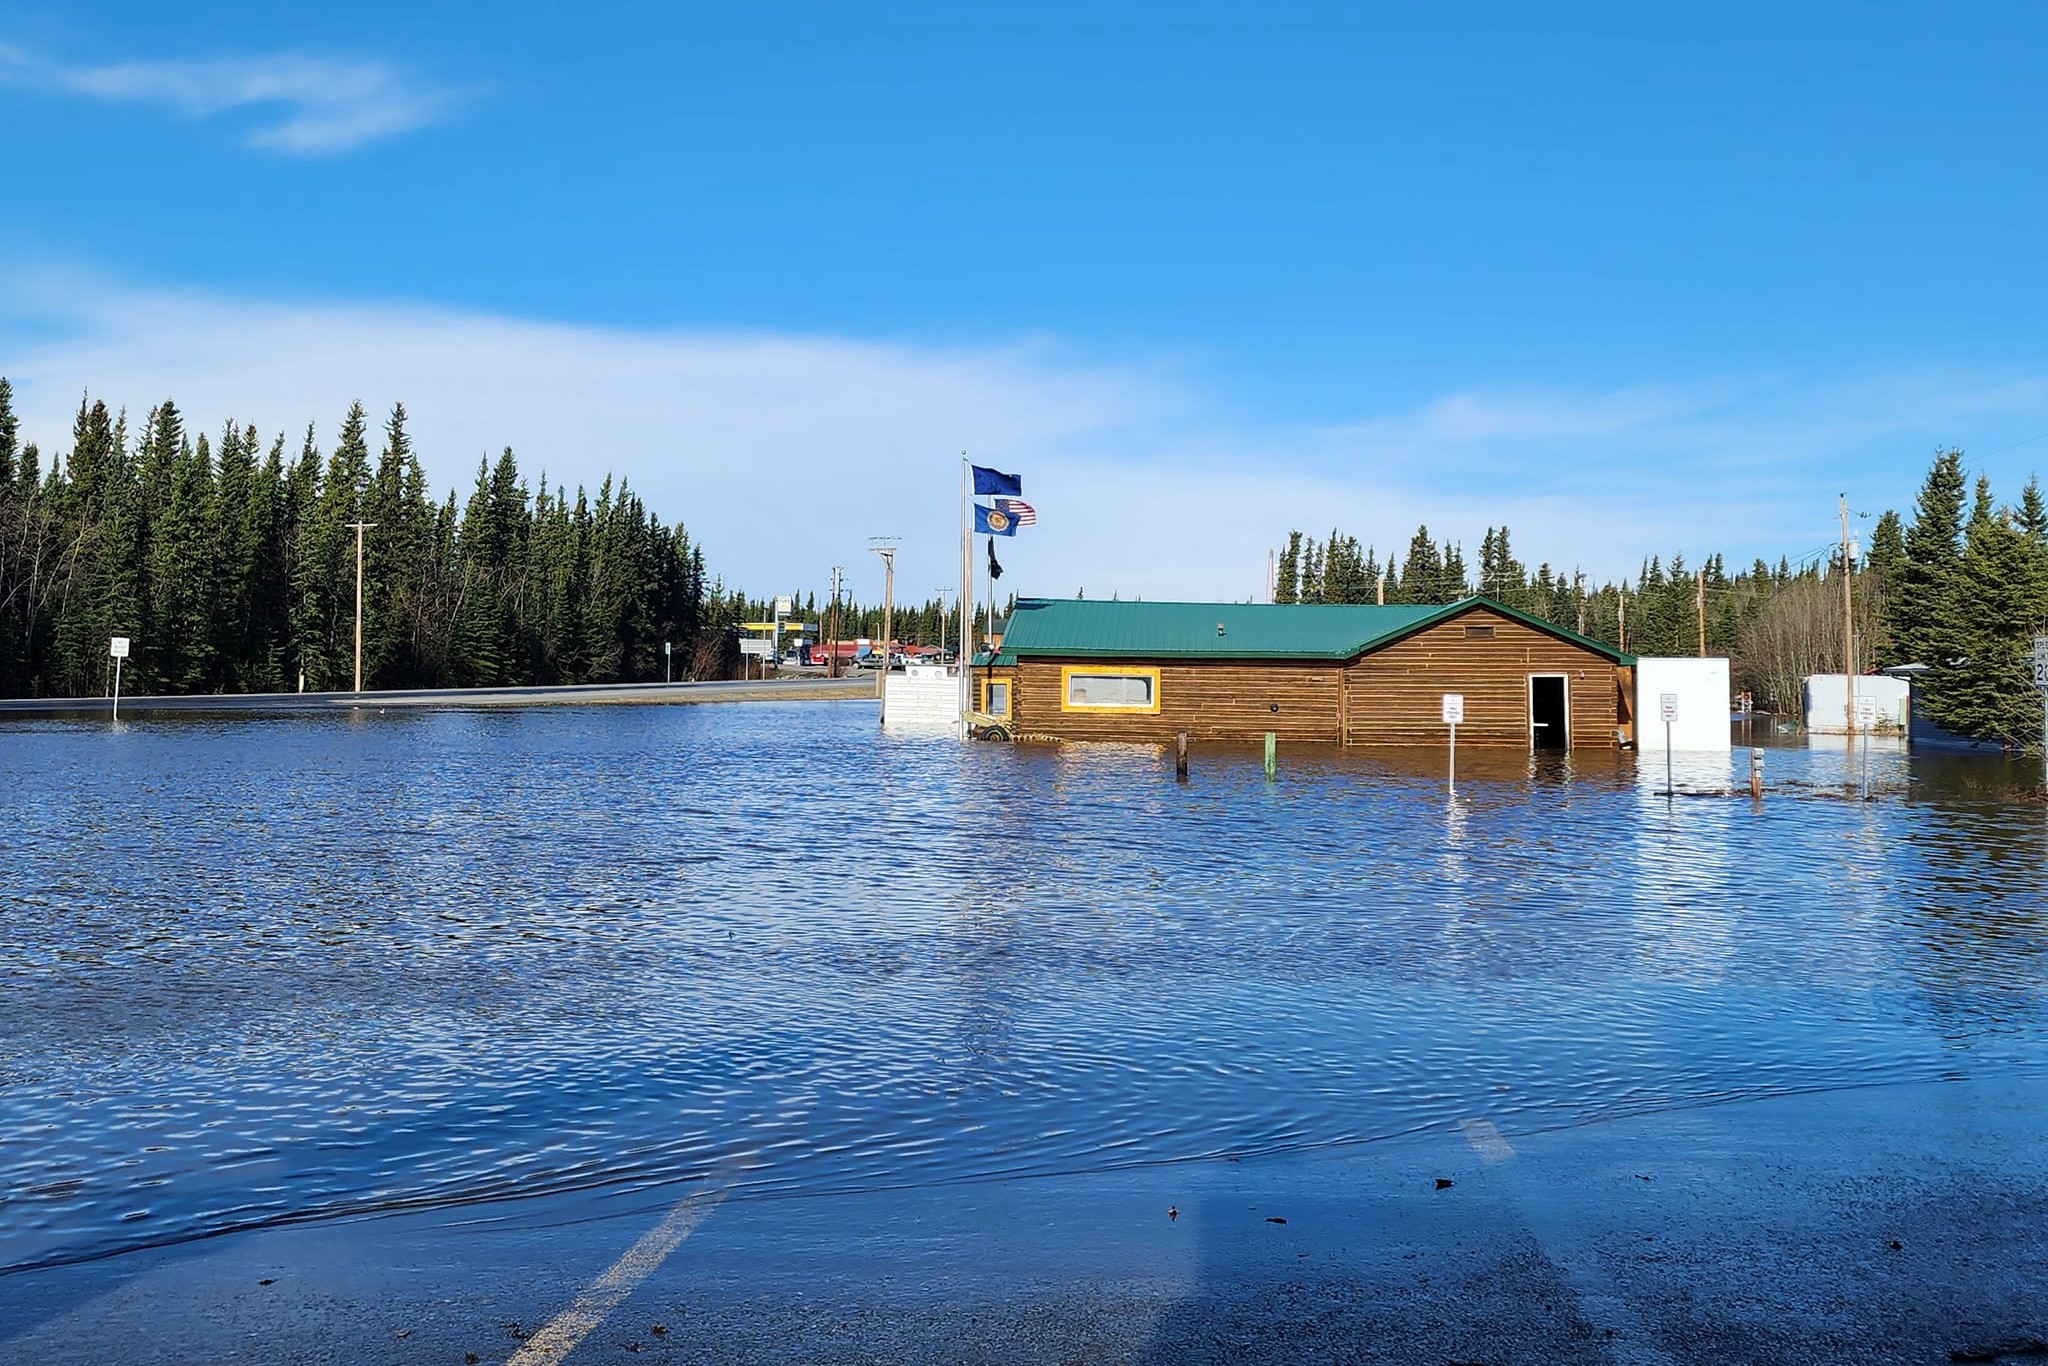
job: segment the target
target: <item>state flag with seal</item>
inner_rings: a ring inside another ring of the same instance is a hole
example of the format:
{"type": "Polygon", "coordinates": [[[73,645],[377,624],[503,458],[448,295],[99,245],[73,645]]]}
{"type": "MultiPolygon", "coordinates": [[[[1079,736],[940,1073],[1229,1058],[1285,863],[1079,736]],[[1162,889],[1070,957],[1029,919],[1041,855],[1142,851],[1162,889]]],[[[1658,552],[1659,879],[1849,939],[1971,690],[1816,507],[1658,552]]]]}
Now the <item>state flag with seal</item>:
{"type": "Polygon", "coordinates": [[[974,530],[976,534],[1015,536],[1018,524],[1017,518],[1004,510],[975,504],[974,530]]]}

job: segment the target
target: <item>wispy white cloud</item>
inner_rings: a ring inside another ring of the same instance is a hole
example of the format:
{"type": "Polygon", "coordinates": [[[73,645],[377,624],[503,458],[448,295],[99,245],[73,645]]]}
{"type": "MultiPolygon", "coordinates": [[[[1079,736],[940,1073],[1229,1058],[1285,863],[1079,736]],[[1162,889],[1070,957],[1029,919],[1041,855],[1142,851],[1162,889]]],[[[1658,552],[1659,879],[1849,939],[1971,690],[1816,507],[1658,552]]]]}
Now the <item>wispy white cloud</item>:
{"type": "MultiPolygon", "coordinates": [[[[327,442],[349,401],[360,398],[378,414],[402,399],[433,482],[467,489],[478,460],[512,444],[529,476],[578,483],[623,473],[661,516],[686,521],[716,567],[754,592],[821,589],[834,563],[848,566],[856,594],[880,591],[868,536],[900,535],[899,591],[919,599],[957,578],[958,453],[1023,474],[1041,522],[1002,548],[1017,592],[1239,599],[1262,591],[1266,551],[1295,527],[1322,535],[1335,525],[1397,555],[1420,522],[1475,549],[1486,526],[1511,525],[1519,555],[1602,577],[1631,575],[1646,554],[1798,556],[1831,538],[1836,491],[1871,509],[1908,504],[1937,442],[1995,450],[2048,429],[2048,371],[1921,371],[1821,381],[1780,376],[1716,377],[1590,393],[1473,388],[1331,426],[1257,420],[1221,409],[1203,377],[1144,358],[1121,365],[1079,360],[1050,340],[950,347],[808,335],[576,326],[408,304],[254,302],[211,293],[143,289],[51,273],[0,281],[0,371],[14,380],[26,434],[61,452],[82,390],[138,409],[172,395],[195,426],[215,429],[231,417],[296,441],[310,418],[327,442]]],[[[2047,441],[1983,464],[2004,496],[2014,496],[2047,441]]]]}
{"type": "Polygon", "coordinates": [[[457,102],[456,92],[424,86],[388,64],[289,53],[179,61],[135,61],[96,66],[66,64],[14,46],[0,44],[0,83],[109,101],[155,104],[197,120],[243,109],[262,111],[263,121],[245,135],[248,145],[289,154],[307,156],[337,153],[424,126],[446,116],[457,102]]]}

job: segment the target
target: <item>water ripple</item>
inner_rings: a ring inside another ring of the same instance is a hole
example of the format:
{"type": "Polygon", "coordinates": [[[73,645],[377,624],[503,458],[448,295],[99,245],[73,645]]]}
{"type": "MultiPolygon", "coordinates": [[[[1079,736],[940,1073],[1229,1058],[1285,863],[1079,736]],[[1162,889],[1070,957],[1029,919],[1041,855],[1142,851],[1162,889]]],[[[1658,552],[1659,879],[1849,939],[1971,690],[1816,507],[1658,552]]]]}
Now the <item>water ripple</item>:
{"type": "MultiPolygon", "coordinates": [[[[737,1154],[751,1155],[740,1199],[975,1180],[1370,1143],[1484,1114],[1508,1134],[1743,1098],[1924,1079],[2041,1057],[2048,941],[2040,810],[1889,755],[1873,766],[1896,796],[1872,805],[1820,798],[1842,756],[1779,751],[1773,775],[1806,782],[1766,801],[1664,801],[1628,758],[1542,765],[1477,757],[1447,802],[1429,756],[1292,754],[1269,785],[1253,751],[1205,749],[1185,787],[1150,748],[966,746],[877,735],[867,705],[796,705],[153,721],[118,732],[52,721],[0,729],[9,782],[0,809],[0,1176],[9,1194],[0,1270],[19,1270],[266,1224],[690,1181],[737,1154]]],[[[1681,788],[1727,788],[1728,764],[1680,774],[1681,788]]]]}

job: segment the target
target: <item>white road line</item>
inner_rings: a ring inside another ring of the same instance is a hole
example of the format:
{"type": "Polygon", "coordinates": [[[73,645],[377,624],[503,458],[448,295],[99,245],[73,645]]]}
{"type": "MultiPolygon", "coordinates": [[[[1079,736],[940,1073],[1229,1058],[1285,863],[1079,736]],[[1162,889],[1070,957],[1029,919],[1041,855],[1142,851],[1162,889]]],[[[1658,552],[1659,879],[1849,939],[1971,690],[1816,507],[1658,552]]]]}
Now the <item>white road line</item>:
{"type": "Polygon", "coordinates": [[[1515,1157],[1515,1152],[1494,1124],[1487,1120],[1466,1118],[1458,1121],[1459,1127],[1482,1161],[1490,1165],[1508,1161],[1515,1157]]]}
{"type": "Polygon", "coordinates": [[[759,1158],[756,1153],[722,1164],[714,1173],[715,1184],[678,1202],[601,1276],[588,1285],[570,1306],[531,1337],[508,1361],[506,1366],[557,1366],[592,1331],[600,1325],[726,1198],[742,1172],[759,1158]]]}

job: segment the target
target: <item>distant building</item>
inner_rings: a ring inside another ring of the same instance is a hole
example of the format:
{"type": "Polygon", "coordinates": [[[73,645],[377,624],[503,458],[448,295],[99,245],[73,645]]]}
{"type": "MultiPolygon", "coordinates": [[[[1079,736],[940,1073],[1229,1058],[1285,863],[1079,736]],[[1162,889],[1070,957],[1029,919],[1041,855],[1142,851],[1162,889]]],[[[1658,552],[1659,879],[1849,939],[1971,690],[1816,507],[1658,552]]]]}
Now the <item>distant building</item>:
{"type": "Polygon", "coordinates": [[[1464,698],[1459,743],[1541,750],[1610,749],[1633,739],[1632,657],[1483,596],[1441,606],[1352,606],[1139,602],[1026,599],[1017,601],[999,655],[975,660],[975,709],[1004,721],[1019,737],[1167,741],[1183,730],[1195,739],[1256,739],[1271,731],[1284,741],[1401,745],[1444,743],[1443,694],[1464,698]]]}
{"type": "MultiPolygon", "coordinates": [[[[1806,677],[1802,686],[1802,721],[1808,731],[1817,734],[1843,735],[1849,731],[1849,719],[1846,713],[1848,686],[1846,675],[1823,674],[1806,677]]],[[[1876,715],[1874,723],[1857,729],[1902,733],[1909,727],[1910,680],[1878,674],[1856,676],[1855,695],[1876,699],[1876,715]]]]}

